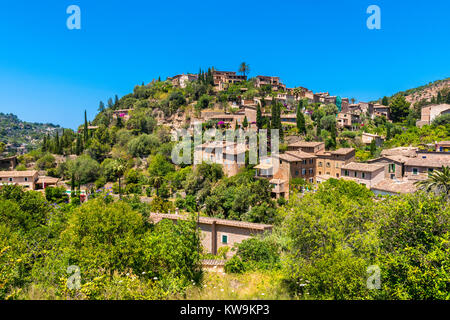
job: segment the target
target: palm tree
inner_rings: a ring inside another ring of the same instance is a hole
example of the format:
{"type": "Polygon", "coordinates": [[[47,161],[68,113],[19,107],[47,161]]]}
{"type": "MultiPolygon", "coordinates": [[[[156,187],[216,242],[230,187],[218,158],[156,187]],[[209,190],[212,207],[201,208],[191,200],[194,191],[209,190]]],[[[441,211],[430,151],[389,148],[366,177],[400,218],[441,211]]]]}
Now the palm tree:
{"type": "Polygon", "coordinates": [[[294,96],[298,99],[300,97],[304,97],[305,93],[305,89],[300,87],[296,87],[298,88],[294,88],[293,91],[294,96]]]}
{"type": "Polygon", "coordinates": [[[240,65],[239,69],[238,71],[242,73],[245,76],[249,73],[250,69],[249,65],[244,62],[243,61],[240,65]]]}
{"type": "Polygon", "coordinates": [[[119,198],[122,199],[121,177],[124,174],[126,167],[123,160],[121,159],[117,159],[114,164],[114,165],[113,169],[116,177],[118,177],[119,191],[119,198]]]}
{"type": "Polygon", "coordinates": [[[415,183],[418,187],[420,189],[428,191],[433,191],[439,194],[444,194],[448,197],[450,194],[450,168],[447,166],[442,166],[441,170],[436,170],[429,174],[428,179],[420,181],[415,183]]]}

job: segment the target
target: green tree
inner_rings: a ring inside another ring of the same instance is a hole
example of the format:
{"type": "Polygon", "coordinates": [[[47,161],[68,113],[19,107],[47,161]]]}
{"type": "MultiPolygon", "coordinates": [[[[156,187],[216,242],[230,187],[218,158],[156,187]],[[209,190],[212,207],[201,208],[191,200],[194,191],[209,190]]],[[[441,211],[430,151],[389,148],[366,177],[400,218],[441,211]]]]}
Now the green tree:
{"type": "Polygon", "coordinates": [[[300,102],[297,108],[296,120],[297,128],[298,129],[300,134],[305,134],[306,132],[305,118],[303,112],[303,104],[304,103],[300,102]]]}
{"type": "Polygon", "coordinates": [[[88,128],[87,113],[85,109],[84,116],[84,143],[87,144],[89,136],[88,128]]]}
{"type": "Polygon", "coordinates": [[[376,148],[376,144],[375,139],[372,139],[372,140],[370,144],[370,154],[372,157],[375,156],[376,148]]]}
{"type": "Polygon", "coordinates": [[[396,95],[392,100],[390,104],[390,116],[393,122],[400,122],[405,120],[409,113],[409,111],[410,103],[406,101],[406,98],[402,95],[396,95]]]}
{"type": "Polygon", "coordinates": [[[245,115],[243,122],[243,127],[246,128],[248,127],[248,121],[246,116],[245,115]]]}
{"type": "Polygon", "coordinates": [[[105,106],[103,102],[104,101],[100,101],[98,110],[99,112],[103,112],[105,110],[105,106]]]}
{"type": "Polygon", "coordinates": [[[249,65],[244,62],[242,62],[239,67],[239,70],[237,70],[245,76],[249,73],[250,69],[249,65]]]}
{"type": "Polygon", "coordinates": [[[160,146],[159,139],[154,135],[143,134],[136,137],[129,141],[128,146],[128,150],[131,155],[135,157],[142,157],[147,156],[158,147],[160,146]]]}
{"type": "Polygon", "coordinates": [[[261,129],[263,124],[262,114],[261,109],[260,103],[257,104],[256,120],[256,124],[258,129],[261,129]]]}
{"type": "Polygon", "coordinates": [[[80,184],[85,184],[90,182],[94,182],[99,176],[100,172],[100,166],[97,161],[93,159],[88,155],[83,155],[67,162],[68,170],[69,175],[74,177],[76,182],[80,184]]]}

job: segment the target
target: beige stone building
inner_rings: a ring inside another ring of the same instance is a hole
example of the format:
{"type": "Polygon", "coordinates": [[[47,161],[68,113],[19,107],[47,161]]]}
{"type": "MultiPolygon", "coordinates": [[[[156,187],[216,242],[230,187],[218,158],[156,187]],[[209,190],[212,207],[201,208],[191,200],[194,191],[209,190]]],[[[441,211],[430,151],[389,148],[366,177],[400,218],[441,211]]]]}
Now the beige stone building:
{"type": "Polygon", "coordinates": [[[314,154],[318,152],[326,150],[325,149],[325,143],[323,142],[317,142],[297,141],[299,142],[294,142],[289,144],[288,147],[288,151],[295,151],[299,150],[308,153],[312,153],[314,154]]]}
{"type": "MultiPolygon", "coordinates": [[[[245,167],[245,153],[247,149],[246,145],[244,143],[240,143],[224,141],[215,141],[202,144],[195,147],[195,159],[199,159],[203,162],[222,164],[223,171],[226,176],[233,176],[237,174],[241,168],[245,167]]],[[[194,169],[196,165],[194,162],[194,169]]]]}
{"type": "Polygon", "coordinates": [[[327,175],[331,177],[337,178],[341,177],[341,168],[345,165],[349,163],[354,161],[355,157],[355,148],[341,148],[334,151],[328,151],[322,150],[316,153],[317,158],[316,161],[316,171],[315,169],[317,175],[327,175]]]}
{"type": "Polygon", "coordinates": [[[274,155],[274,162],[277,158],[279,162],[278,170],[274,172],[273,177],[270,181],[272,185],[272,196],[276,198],[282,197],[288,199],[289,199],[289,185],[292,179],[299,178],[303,179],[308,182],[314,183],[315,179],[316,155],[298,150],[296,151],[288,151],[284,154],[274,155]]]}
{"type": "Polygon", "coordinates": [[[259,88],[265,85],[269,85],[271,86],[273,91],[282,91],[286,90],[286,85],[285,85],[281,82],[279,77],[267,76],[262,76],[260,75],[255,77],[255,86],[259,88]]]}
{"type": "Polygon", "coordinates": [[[14,170],[14,169],[18,164],[17,156],[10,156],[12,157],[7,157],[1,158],[0,156],[0,170],[4,169],[9,170],[14,170]]]}
{"type": "Polygon", "coordinates": [[[441,104],[437,105],[432,105],[424,107],[421,110],[421,119],[415,123],[419,127],[420,127],[431,124],[436,117],[446,114],[450,114],[450,105],[448,104],[441,104]]]}
{"type": "Polygon", "coordinates": [[[184,88],[186,87],[188,82],[190,82],[194,81],[198,79],[198,75],[196,74],[180,74],[175,76],[167,78],[167,80],[171,81],[173,86],[177,87],[184,88]]]}
{"type": "Polygon", "coordinates": [[[367,161],[370,164],[381,164],[385,166],[385,179],[400,179],[404,176],[405,170],[404,166],[406,162],[409,158],[405,156],[401,155],[388,155],[386,156],[382,156],[378,158],[367,161]]]}
{"type": "Polygon", "coordinates": [[[347,180],[351,180],[364,185],[370,189],[384,179],[384,165],[380,164],[372,164],[351,162],[351,163],[344,165],[341,169],[341,177],[347,180]]]}
{"type": "Polygon", "coordinates": [[[385,119],[390,119],[390,110],[389,106],[386,106],[378,104],[374,104],[373,107],[373,111],[372,118],[374,118],[377,116],[383,116],[387,118],[385,119]]]}
{"type": "MultiPolygon", "coordinates": [[[[215,255],[221,247],[226,247],[232,248],[237,244],[256,235],[272,231],[272,225],[252,223],[247,222],[206,217],[201,216],[199,219],[198,224],[201,231],[201,242],[204,249],[207,252],[215,255]]],[[[188,215],[170,214],[158,214],[152,213],[149,218],[155,223],[157,223],[163,219],[169,219],[173,221],[184,220],[188,219],[188,215]]],[[[226,256],[231,257],[236,252],[229,250],[226,256]]]]}
{"type": "Polygon", "coordinates": [[[419,180],[426,179],[430,173],[441,168],[444,166],[450,166],[450,153],[432,152],[418,152],[416,157],[408,159],[404,164],[405,168],[405,177],[412,180],[419,180]]]}
{"type": "Polygon", "coordinates": [[[18,185],[30,190],[35,190],[39,175],[37,170],[32,170],[30,171],[0,171],[0,185],[18,185]]]}
{"type": "Polygon", "coordinates": [[[450,141],[441,141],[436,143],[436,152],[450,152],[450,141]]]}
{"type": "Polygon", "coordinates": [[[228,71],[220,71],[214,70],[213,73],[213,80],[217,91],[221,91],[223,90],[230,84],[238,83],[247,80],[247,76],[243,75],[237,75],[236,72],[228,71]]]}
{"type": "Polygon", "coordinates": [[[126,121],[129,120],[130,116],[131,116],[130,113],[135,109],[121,109],[119,110],[114,110],[112,115],[114,119],[121,118],[126,121]]]}
{"type": "Polygon", "coordinates": [[[364,144],[369,145],[372,143],[372,140],[375,140],[375,143],[377,147],[380,147],[383,143],[384,141],[384,137],[374,134],[367,133],[363,132],[361,137],[364,144]]]}

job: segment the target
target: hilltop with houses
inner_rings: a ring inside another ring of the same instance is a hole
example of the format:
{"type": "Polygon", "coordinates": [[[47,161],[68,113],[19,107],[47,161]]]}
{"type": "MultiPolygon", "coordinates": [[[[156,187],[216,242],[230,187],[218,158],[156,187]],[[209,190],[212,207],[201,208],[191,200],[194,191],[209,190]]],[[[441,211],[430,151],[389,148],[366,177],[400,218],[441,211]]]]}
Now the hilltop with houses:
{"type": "MultiPolygon", "coordinates": [[[[9,261],[16,261],[42,278],[15,276],[16,272],[8,272],[4,288],[0,285],[0,297],[15,294],[20,297],[39,294],[48,298],[63,297],[72,299],[129,298],[132,292],[142,299],[159,299],[186,294],[215,294],[215,284],[209,288],[201,276],[227,281],[225,274],[236,276],[227,287],[232,288],[226,297],[237,297],[236,291],[247,281],[270,291],[270,298],[309,296],[309,286],[314,297],[379,298],[363,286],[355,286],[367,272],[366,265],[381,264],[385,275],[383,294],[390,298],[421,295],[408,280],[398,278],[398,263],[416,273],[431,274],[430,296],[441,298],[449,292],[441,288],[449,285],[441,267],[448,264],[445,243],[450,189],[450,88],[442,81],[413,105],[404,93],[366,103],[326,92],[314,92],[304,86],[288,88],[277,75],[249,76],[249,66],[243,62],[237,71],[220,71],[212,67],[195,73],[181,74],[135,86],[132,93],[100,102],[95,119],[87,119],[75,130],[40,126],[35,136],[26,132],[22,143],[33,142],[36,146],[31,150],[12,150],[7,143],[0,144],[0,260],[5,253],[9,261]],[[280,143],[268,144],[267,154],[259,154],[256,163],[249,163],[251,142],[244,135],[278,129],[280,143]],[[60,284],[66,273],[66,261],[82,266],[84,283],[80,290],[68,290],[60,284]],[[221,133],[234,128],[245,138],[225,141],[207,139],[209,128],[221,133]],[[191,148],[182,151],[202,161],[196,163],[173,163],[172,152],[185,144],[191,148]],[[27,246],[26,239],[33,239],[31,258],[22,252],[16,260],[11,257],[27,246]],[[176,133],[194,134],[198,129],[202,134],[200,139],[181,139],[176,133]],[[417,230],[431,236],[417,244],[417,230]],[[419,250],[431,243],[433,250],[430,255],[419,250]],[[419,267],[416,262],[443,257],[419,267]],[[323,289],[324,274],[332,285],[323,289]],[[13,288],[18,283],[25,290],[14,293],[13,288]],[[64,266],[51,273],[46,266],[64,266]],[[400,232],[396,223],[403,223],[400,232]],[[346,273],[342,281],[342,268],[346,273]]],[[[5,136],[36,127],[18,124],[1,128],[5,136]]],[[[257,291],[251,298],[260,298],[264,292],[257,291]]],[[[0,271],[10,266],[0,262],[0,271]]]]}

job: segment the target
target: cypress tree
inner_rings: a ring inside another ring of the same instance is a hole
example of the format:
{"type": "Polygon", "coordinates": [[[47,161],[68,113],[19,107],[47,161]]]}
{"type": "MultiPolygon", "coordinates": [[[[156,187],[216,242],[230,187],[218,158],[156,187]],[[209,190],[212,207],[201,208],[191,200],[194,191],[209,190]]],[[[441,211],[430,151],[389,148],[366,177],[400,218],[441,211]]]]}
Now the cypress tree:
{"type": "Polygon", "coordinates": [[[262,128],[263,124],[262,114],[260,105],[258,102],[256,113],[256,122],[258,130],[262,128]]]}
{"type": "Polygon", "coordinates": [[[248,127],[248,121],[246,116],[245,115],[243,122],[243,127],[246,128],[248,127]]]}
{"type": "Polygon", "coordinates": [[[87,113],[85,109],[84,118],[85,116],[84,129],[84,143],[86,144],[88,140],[88,130],[87,113]]]}
{"type": "Polygon", "coordinates": [[[82,152],[81,136],[78,134],[77,133],[76,144],[76,155],[80,155],[82,152]]]}
{"type": "Polygon", "coordinates": [[[375,155],[376,149],[376,143],[374,138],[371,142],[370,147],[370,155],[373,156],[375,155]]]}
{"type": "Polygon", "coordinates": [[[305,120],[302,110],[303,108],[303,104],[301,100],[297,108],[297,113],[296,117],[297,127],[299,131],[299,133],[306,133],[306,129],[305,120]]]}
{"type": "Polygon", "coordinates": [[[47,136],[44,135],[42,145],[42,151],[45,152],[47,151],[47,136]]]}
{"type": "Polygon", "coordinates": [[[331,128],[331,136],[332,144],[332,148],[335,149],[337,145],[336,138],[336,124],[333,124],[331,128]]]}
{"type": "Polygon", "coordinates": [[[100,101],[98,110],[99,112],[103,112],[105,110],[105,106],[103,102],[104,101],[100,101]]]}

